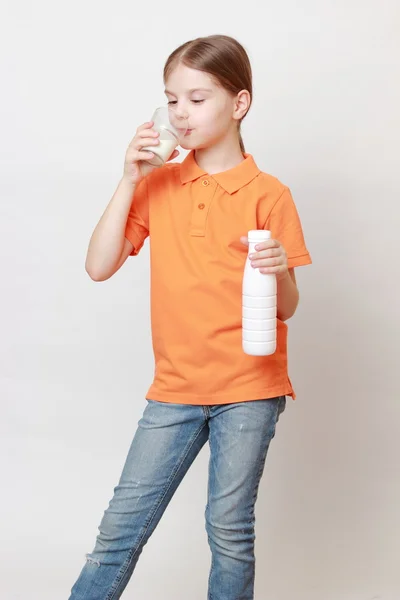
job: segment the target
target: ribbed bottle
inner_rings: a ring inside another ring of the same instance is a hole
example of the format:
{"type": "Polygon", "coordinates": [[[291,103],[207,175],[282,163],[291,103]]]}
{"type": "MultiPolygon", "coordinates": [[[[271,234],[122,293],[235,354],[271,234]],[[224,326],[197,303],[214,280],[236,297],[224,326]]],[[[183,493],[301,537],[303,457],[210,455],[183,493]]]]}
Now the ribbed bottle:
{"type": "MultiPolygon", "coordinates": [[[[242,342],[243,350],[246,354],[258,356],[272,355],[276,350],[277,310],[277,283],[275,274],[262,274],[259,269],[251,266],[251,260],[247,257],[243,276],[242,295],[242,342]]],[[[248,234],[248,255],[256,252],[255,245],[271,238],[271,232],[267,230],[250,230],[248,234]]]]}

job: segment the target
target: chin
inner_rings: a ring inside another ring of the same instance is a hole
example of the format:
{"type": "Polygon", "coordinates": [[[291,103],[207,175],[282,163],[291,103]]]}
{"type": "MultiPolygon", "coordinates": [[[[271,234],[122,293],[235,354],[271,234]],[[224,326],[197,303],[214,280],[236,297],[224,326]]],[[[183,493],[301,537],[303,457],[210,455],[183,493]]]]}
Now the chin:
{"type": "Polygon", "coordinates": [[[194,132],[190,135],[184,137],[181,141],[180,146],[185,150],[198,150],[209,147],[212,143],[212,140],[201,137],[194,132]]]}
{"type": "Polygon", "coordinates": [[[189,150],[193,149],[193,145],[188,141],[187,142],[185,141],[186,142],[182,142],[178,145],[183,149],[185,150],[189,150]]]}
{"type": "Polygon", "coordinates": [[[197,149],[199,146],[199,144],[194,141],[187,138],[185,138],[180,144],[180,145],[183,149],[188,150],[197,149]]]}
{"type": "Polygon", "coordinates": [[[180,145],[184,150],[197,150],[205,148],[209,147],[208,146],[208,144],[203,142],[197,142],[189,140],[186,140],[181,142],[180,145]]]}

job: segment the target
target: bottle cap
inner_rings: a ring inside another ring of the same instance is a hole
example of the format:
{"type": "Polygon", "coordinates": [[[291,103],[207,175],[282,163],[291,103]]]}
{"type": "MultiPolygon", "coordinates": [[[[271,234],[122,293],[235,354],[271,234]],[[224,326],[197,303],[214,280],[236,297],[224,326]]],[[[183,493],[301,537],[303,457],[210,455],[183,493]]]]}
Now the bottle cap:
{"type": "Polygon", "coordinates": [[[271,238],[271,231],[267,230],[252,230],[248,231],[248,240],[258,242],[267,240],[271,238]]]}

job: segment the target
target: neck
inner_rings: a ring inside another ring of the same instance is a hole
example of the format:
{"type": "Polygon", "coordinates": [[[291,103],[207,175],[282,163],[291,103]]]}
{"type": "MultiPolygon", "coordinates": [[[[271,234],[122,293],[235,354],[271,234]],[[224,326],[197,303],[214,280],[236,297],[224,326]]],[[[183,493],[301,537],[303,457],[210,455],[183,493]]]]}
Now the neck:
{"type": "Polygon", "coordinates": [[[220,140],[210,147],[195,150],[195,160],[199,167],[206,172],[211,175],[223,172],[233,168],[239,164],[244,160],[244,157],[240,147],[240,142],[236,131],[232,136],[227,136],[220,140]]]}

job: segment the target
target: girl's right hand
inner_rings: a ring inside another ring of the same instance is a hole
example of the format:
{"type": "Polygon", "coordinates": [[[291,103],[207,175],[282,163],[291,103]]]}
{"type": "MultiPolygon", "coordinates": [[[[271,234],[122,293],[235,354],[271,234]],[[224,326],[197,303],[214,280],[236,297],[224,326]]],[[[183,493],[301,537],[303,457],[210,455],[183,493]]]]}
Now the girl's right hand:
{"type": "MultiPolygon", "coordinates": [[[[143,150],[144,147],[151,146],[157,146],[159,143],[159,133],[152,129],[154,122],[150,121],[140,126],[137,130],[135,136],[129,145],[125,157],[124,172],[123,177],[128,180],[132,185],[138,185],[144,176],[148,174],[157,167],[150,165],[147,161],[155,155],[151,152],[143,150]]],[[[169,160],[171,160],[180,154],[175,149],[169,160]]]]}

